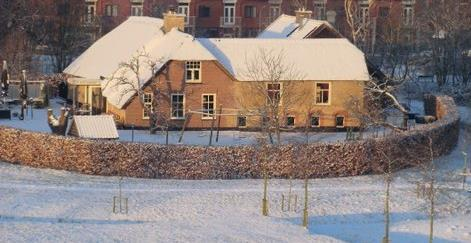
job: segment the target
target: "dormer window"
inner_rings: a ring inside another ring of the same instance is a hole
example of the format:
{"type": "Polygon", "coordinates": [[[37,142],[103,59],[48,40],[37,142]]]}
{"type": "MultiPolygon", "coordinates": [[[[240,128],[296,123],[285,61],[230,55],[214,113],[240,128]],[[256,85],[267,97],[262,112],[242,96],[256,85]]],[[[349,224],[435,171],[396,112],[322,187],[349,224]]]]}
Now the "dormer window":
{"type": "Polygon", "coordinates": [[[201,82],[201,62],[199,61],[187,61],[186,64],[186,72],[185,76],[186,82],[194,82],[198,83],[201,82]]]}

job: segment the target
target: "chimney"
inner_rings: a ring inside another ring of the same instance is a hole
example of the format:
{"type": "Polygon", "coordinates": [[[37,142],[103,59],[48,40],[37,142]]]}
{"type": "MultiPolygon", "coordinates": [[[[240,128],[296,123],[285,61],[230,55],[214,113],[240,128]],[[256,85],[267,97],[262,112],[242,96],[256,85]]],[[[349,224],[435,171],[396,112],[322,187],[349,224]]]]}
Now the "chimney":
{"type": "Polygon", "coordinates": [[[163,14],[164,18],[164,21],[163,30],[166,34],[174,28],[176,28],[181,31],[184,32],[185,22],[185,15],[183,14],[179,14],[171,10],[166,13],[163,14]]]}
{"type": "Polygon", "coordinates": [[[310,19],[313,11],[307,10],[304,8],[300,9],[295,11],[296,19],[296,23],[302,26],[304,18],[305,19],[310,19]]]}

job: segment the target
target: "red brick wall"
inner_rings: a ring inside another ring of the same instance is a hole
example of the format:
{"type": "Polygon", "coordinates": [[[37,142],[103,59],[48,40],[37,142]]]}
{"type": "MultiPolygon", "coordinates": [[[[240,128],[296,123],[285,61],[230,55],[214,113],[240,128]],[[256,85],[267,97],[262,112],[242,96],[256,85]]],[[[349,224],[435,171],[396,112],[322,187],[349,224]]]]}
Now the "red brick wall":
{"type": "MultiPolygon", "coordinates": [[[[234,98],[234,87],[235,83],[232,79],[216,61],[202,61],[201,72],[201,83],[185,83],[184,77],[185,69],[185,61],[171,61],[168,66],[165,72],[161,72],[154,80],[152,85],[160,90],[161,96],[161,107],[160,111],[166,114],[170,114],[170,93],[181,93],[185,94],[185,110],[198,111],[202,109],[202,94],[216,94],[216,107],[218,110],[221,104],[224,109],[238,107],[234,98]]],[[[142,118],[143,109],[136,96],[125,109],[125,120],[124,125],[132,125],[146,127],[149,125],[149,121],[142,118]]],[[[212,121],[203,119],[201,114],[193,114],[189,120],[188,127],[195,128],[210,127],[212,121]]],[[[236,117],[221,117],[221,128],[228,128],[236,126],[236,117]]],[[[177,126],[182,126],[184,120],[170,120],[177,126]]],[[[150,93],[153,91],[149,86],[146,91],[150,93]]]]}

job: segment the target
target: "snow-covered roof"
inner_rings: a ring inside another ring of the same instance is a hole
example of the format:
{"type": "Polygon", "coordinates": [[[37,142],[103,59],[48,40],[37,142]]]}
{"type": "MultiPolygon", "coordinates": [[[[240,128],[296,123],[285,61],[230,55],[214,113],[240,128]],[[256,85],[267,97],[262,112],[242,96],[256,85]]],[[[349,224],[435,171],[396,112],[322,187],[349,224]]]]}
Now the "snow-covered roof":
{"type": "Polygon", "coordinates": [[[112,75],[106,76],[106,80],[102,82],[102,92],[109,102],[118,108],[123,108],[131,98],[135,95],[137,90],[143,87],[152,77],[158,71],[170,60],[215,60],[217,59],[192,36],[181,32],[174,28],[163,36],[158,38],[154,38],[137,50],[130,56],[129,60],[139,60],[139,80],[137,80],[137,75],[128,68],[123,67],[115,70],[112,75]]]}
{"type": "Polygon", "coordinates": [[[288,15],[282,14],[273,22],[262,32],[258,36],[258,38],[272,39],[275,38],[285,38],[302,39],[307,37],[311,33],[321,28],[325,28],[326,27],[337,33],[339,33],[326,21],[305,18],[300,26],[296,21],[296,17],[288,15]]]}
{"type": "Polygon", "coordinates": [[[72,125],[68,133],[75,136],[83,138],[96,139],[118,139],[119,137],[115,122],[112,115],[106,115],[84,116],[74,115],[73,118],[72,125]]]}
{"type": "Polygon", "coordinates": [[[323,80],[327,81],[332,80],[353,80],[364,81],[369,80],[369,76],[365,59],[363,52],[361,51],[346,39],[339,38],[333,39],[321,39],[198,39],[238,81],[258,81],[256,80],[251,80],[249,68],[251,63],[256,63],[257,54],[264,50],[275,55],[283,55],[283,59],[285,66],[292,66],[294,71],[298,71],[303,80],[323,80]]]}
{"type": "Polygon", "coordinates": [[[70,64],[63,72],[73,76],[92,79],[98,79],[102,76],[107,77],[111,75],[118,67],[120,62],[128,61],[130,57],[139,48],[140,48],[150,41],[165,35],[161,29],[164,20],[150,17],[129,17],[127,20],[97,41],[81,55],[70,64]]]}

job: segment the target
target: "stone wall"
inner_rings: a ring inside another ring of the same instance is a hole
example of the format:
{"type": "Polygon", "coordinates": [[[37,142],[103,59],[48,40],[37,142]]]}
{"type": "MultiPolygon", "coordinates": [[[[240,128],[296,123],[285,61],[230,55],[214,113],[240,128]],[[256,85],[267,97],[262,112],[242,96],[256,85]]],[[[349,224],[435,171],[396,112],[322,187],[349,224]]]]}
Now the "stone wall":
{"type": "Polygon", "coordinates": [[[439,118],[436,122],[418,127],[413,130],[402,133],[392,134],[388,137],[355,141],[334,143],[295,144],[272,147],[237,146],[229,147],[211,147],[176,145],[165,146],[156,144],[132,143],[113,141],[94,141],[19,130],[0,126],[0,160],[33,167],[59,169],[97,175],[115,175],[150,178],[201,179],[219,179],[260,178],[265,168],[273,177],[302,177],[306,175],[316,177],[352,176],[380,172],[388,160],[394,160],[395,169],[411,166],[430,159],[429,138],[432,138],[434,157],[450,152],[457,144],[459,132],[459,115],[453,99],[444,96],[426,98],[426,108],[435,107],[435,112],[439,118]]]}

